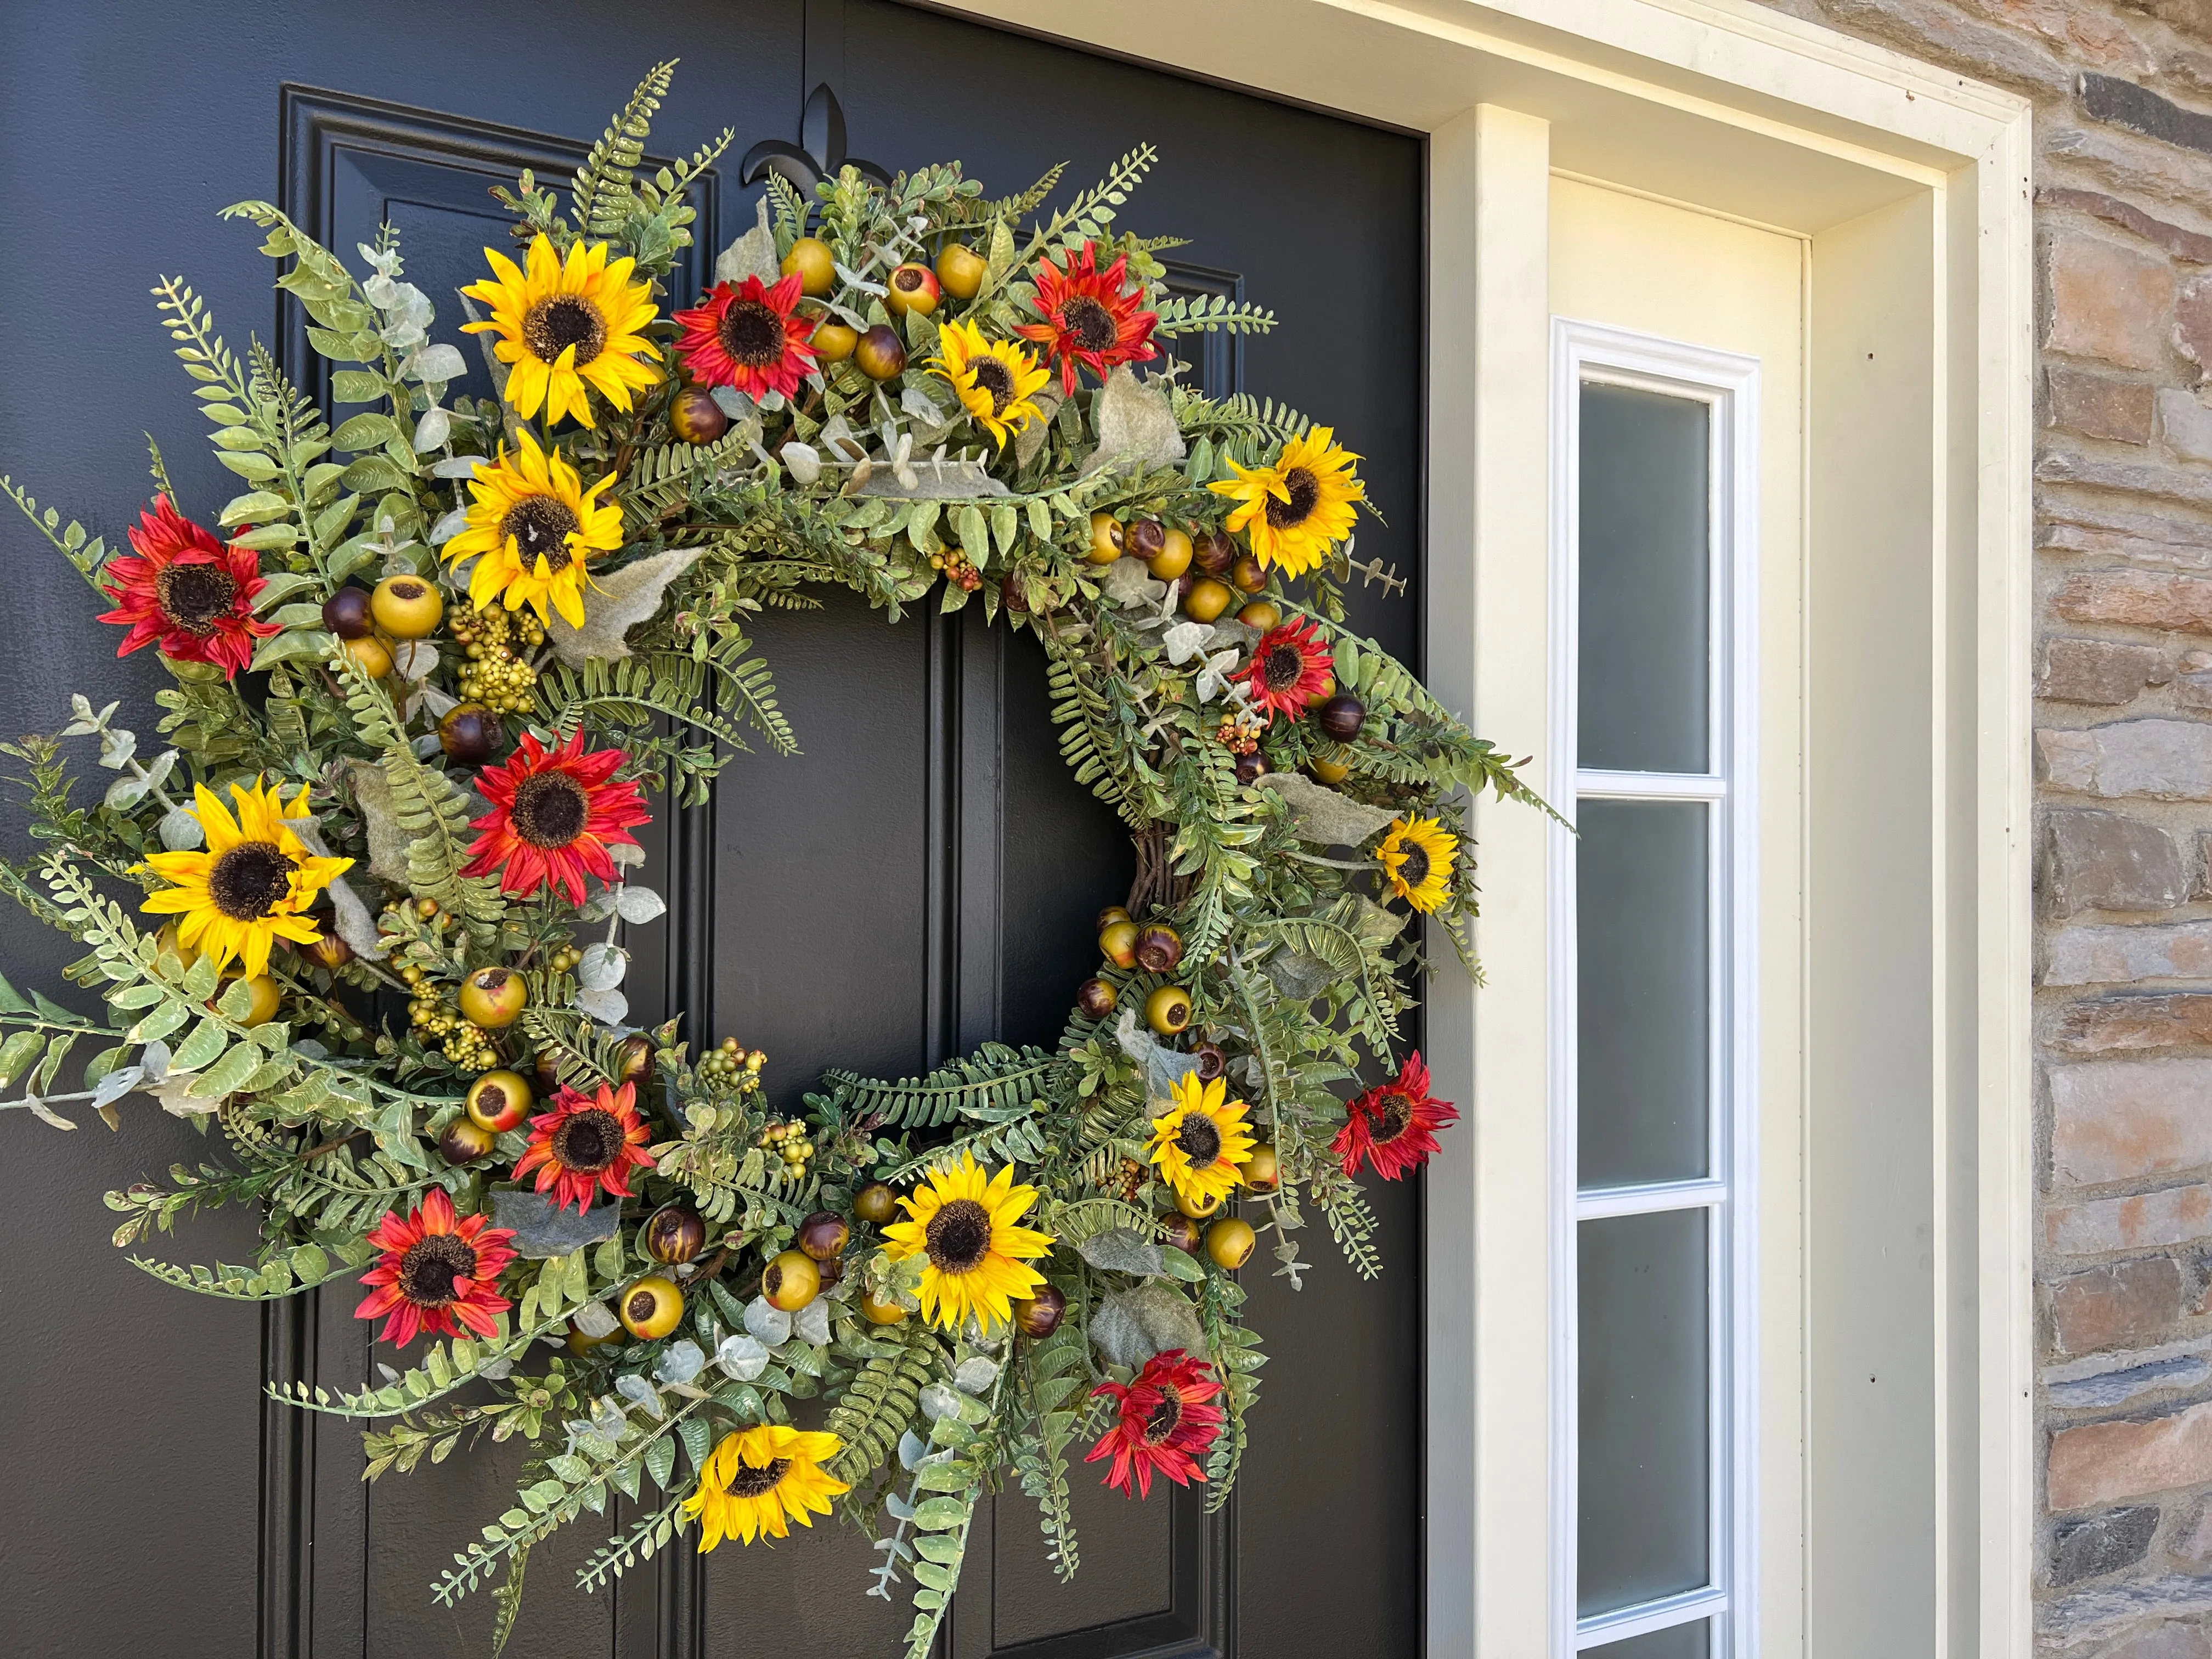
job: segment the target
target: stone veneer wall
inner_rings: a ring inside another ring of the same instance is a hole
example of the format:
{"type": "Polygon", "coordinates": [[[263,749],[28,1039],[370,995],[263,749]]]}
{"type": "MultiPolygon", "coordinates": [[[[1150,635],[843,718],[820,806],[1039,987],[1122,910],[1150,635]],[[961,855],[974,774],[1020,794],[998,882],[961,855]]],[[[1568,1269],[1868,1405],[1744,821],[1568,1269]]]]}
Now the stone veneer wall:
{"type": "Polygon", "coordinates": [[[2034,101],[2039,345],[2037,507],[2039,845],[2039,1353],[2043,1501],[2036,1574],[2039,1653],[2075,1659],[2212,1659],[2212,0],[1776,0],[1779,8],[2025,94],[2034,101]]]}

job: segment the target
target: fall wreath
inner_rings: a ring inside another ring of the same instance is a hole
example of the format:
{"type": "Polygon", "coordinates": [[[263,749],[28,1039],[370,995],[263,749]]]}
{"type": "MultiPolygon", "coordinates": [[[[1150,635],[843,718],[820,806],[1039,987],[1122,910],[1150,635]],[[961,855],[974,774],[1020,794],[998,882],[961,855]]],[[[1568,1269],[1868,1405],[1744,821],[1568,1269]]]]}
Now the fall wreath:
{"type": "Polygon", "coordinates": [[[235,354],[183,282],[154,290],[222,461],[246,486],[206,524],[184,512],[155,452],[155,495],[122,551],[5,487],[170,677],[152,745],[80,695],[61,732],[3,745],[27,787],[37,856],[0,870],[13,898],[89,949],[68,975],[106,1000],[96,1018],[0,981],[0,1077],[57,1127],[145,1092],[220,1143],[204,1163],[107,1196],[128,1248],[213,1205],[259,1205],[263,1243],[250,1264],[137,1266],[201,1295],[261,1301],[356,1277],[390,1360],[375,1387],[283,1394],[300,1409],[362,1420],[371,1478],[488,1436],[533,1447],[522,1489],[434,1587],[442,1601],[497,1583],[503,1641],[532,1546],[619,1492],[642,1512],[581,1570],[588,1589],[672,1542],[773,1540],[837,1508],[878,1538],[877,1595],[911,1579],[923,1655],[957,1579],[974,1502],[1005,1468],[1037,1503],[1054,1565],[1073,1573],[1073,1458],[1138,1498],[1158,1478],[1227,1495],[1245,1444],[1261,1356],[1237,1278],[1262,1231],[1295,1284],[1300,1230],[1316,1210],[1360,1274],[1380,1269],[1357,1177],[1417,1170],[1455,1115],[1398,1041],[1425,916],[1462,950],[1475,892],[1460,834],[1470,790],[1534,801],[1507,763],[1342,619],[1351,558],[1358,458],[1293,410],[1182,385],[1161,343],[1194,331],[1267,329],[1265,311],[1165,292],[1161,247],[1114,225],[1152,150],[1053,210],[1057,175],[995,200],[953,166],[769,179],[756,226],[720,256],[706,293],[669,291],[693,215],[686,194],[731,137],[650,170],[642,147],[672,65],[651,73],[560,196],[526,173],[507,192],[516,240],[462,295],[496,397],[449,395],[465,369],[387,227],[352,269],[264,202],[227,210],[260,227],[348,417],[333,427],[259,343],[235,354]],[[1042,641],[1064,758],[1134,834],[1139,869],[1056,1048],[986,1047],[918,1080],[829,1073],[796,1119],[768,1109],[759,1052],[628,1024],[623,931],[660,915],[635,833],[660,799],[699,800],[747,734],[793,746],[748,622],[823,583],[849,586],[892,617],[934,594],[1042,641]],[[88,805],[71,787],[76,739],[114,777],[88,805]]]}

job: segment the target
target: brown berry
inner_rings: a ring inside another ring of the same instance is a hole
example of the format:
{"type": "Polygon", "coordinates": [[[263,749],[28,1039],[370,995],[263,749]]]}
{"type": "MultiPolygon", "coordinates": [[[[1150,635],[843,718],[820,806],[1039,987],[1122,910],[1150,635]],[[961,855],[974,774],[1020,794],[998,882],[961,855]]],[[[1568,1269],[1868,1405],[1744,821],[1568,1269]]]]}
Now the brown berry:
{"type": "Polygon", "coordinates": [[[854,361],[867,377],[880,381],[897,377],[905,368],[908,358],[907,347],[896,329],[886,323],[871,326],[862,336],[854,352],[854,361]]]}
{"type": "Polygon", "coordinates": [[[1226,1068],[1226,1056],[1216,1044],[1206,1042],[1199,1044],[1193,1053],[1197,1061],[1197,1074],[1201,1082],[1211,1081],[1222,1076],[1226,1068]]]}
{"type": "Polygon", "coordinates": [[[1066,1305],[1066,1295],[1050,1285],[1040,1285],[1032,1297],[1012,1299],[1012,1305],[1013,1322],[1023,1333],[1032,1339],[1041,1340],[1052,1334],[1061,1322],[1066,1305]]]}
{"type": "Polygon", "coordinates": [[[647,1255],[655,1261],[672,1265],[688,1262],[697,1257],[704,1248],[706,1231],[704,1221],[696,1211],[681,1204],[671,1203],[654,1212],[643,1224],[640,1242],[647,1255]]]}
{"type": "Polygon", "coordinates": [[[1093,977],[1082,982],[1076,991],[1076,1006],[1086,1018],[1100,1021],[1111,1014],[1117,1003],[1117,994],[1114,988],[1103,979],[1093,977]]]}
{"type": "Polygon", "coordinates": [[[708,391],[694,386],[678,393],[670,404],[669,416],[672,430],[679,440],[695,446],[714,442],[726,433],[730,423],[728,416],[708,391]]]}
{"type": "Polygon", "coordinates": [[[1210,576],[1219,577],[1226,575],[1233,568],[1237,555],[1234,543],[1223,532],[1217,530],[1194,537],[1194,562],[1199,570],[1210,576]]]}
{"type": "Polygon", "coordinates": [[[353,640],[365,638],[373,631],[374,619],[369,592],[354,586],[340,588],[321,608],[325,627],[342,639],[353,640]]]}
{"type": "Polygon", "coordinates": [[[810,1214],[801,1222],[795,1241],[802,1252],[817,1263],[831,1260],[842,1255],[850,1237],[850,1228],[844,1218],[831,1212],[819,1211],[810,1214]]]}
{"type": "Polygon", "coordinates": [[[465,1115],[455,1119],[441,1134],[438,1143],[441,1154],[449,1164],[459,1166],[486,1156],[494,1149],[495,1139],[493,1133],[465,1115]]]}
{"type": "Polygon", "coordinates": [[[447,757],[464,765],[480,764],[497,756],[505,747],[506,734],[500,717],[485,705],[477,702],[461,702],[447,712],[438,723],[440,746],[447,757]]]}
{"type": "Polygon", "coordinates": [[[1133,521],[1126,526],[1124,533],[1125,550],[1129,555],[1149,562],[1159,556],[1164,550],[1166,544],[1166,528],[1157,520],[1140,519],[1133,521]]]}
{"type": "Polygon", "coordinates": [[[1202,1231],[1196,1220],[1178,1212],[1156,1218],[1162,1231],[1162,1243],[1193,1256],[1197,1254],[1202,1241],[1202,1231]]]}
{"type": "Polygon", "coordinates": [[[854,1212],[861,1219],[873,1225],[880,1225],[890,1219],[896,1209],[896,1195],[891,1188],[883,1182],[872,1182],[862,1188],[854,1200],[854,1212]]]}
{"type": "Polygon", "coordinates": [[[1239,784],[1250,786],[1268,771],[1266,761],[1259,750],[1255,750],[1237,756],[1235,764],[1235,775],[1239,784]]]}
{"type": "Polygon", "coordinates": [[[1355,696],[1347,692],[1340,692],[1322,704],[1316,715],[1316,722],[1327,735],[1340,741],[1349,741],[1358,736],[1364,724],[1366,714],[1364,704],[1355,696]]]}
{"type": "Polygon", "coordinates": [[[1236,1217],[1226,1217],[1213,1224],[1206,1235],[1206,1252],[1218,1266],[1233,1273],[1249,1259],[1256,1243],[1256,1234],[1249,1224],[1236,1217]]]}
{"type": "Polygon", "coordinates": [[[1134,954],[1137,963],[1147,972],[1162,975],[1172,972],[1183,957],[1183,945],[1179,933],[1171,927],[1155,923],[1142,929],[1135,943],[1134,954]]]}

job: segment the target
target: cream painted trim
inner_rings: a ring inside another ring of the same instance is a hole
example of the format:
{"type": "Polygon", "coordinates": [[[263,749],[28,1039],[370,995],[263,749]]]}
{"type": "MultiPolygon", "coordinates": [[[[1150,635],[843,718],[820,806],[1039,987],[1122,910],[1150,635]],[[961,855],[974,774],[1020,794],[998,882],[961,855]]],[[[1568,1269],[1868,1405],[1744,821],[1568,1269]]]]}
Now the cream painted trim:
{"type": "MultiPolygon", "coordinates": [[[[1431,150],[1430,680],[1513,753],[1543,748],[1542,670],[1517,643],[1544,635],[1540,504],[1542,456],[1514,474],[1498,466],[1543,430],[1540,281],[1530,283],[1527,251],[1475,246],[1481,223],[1502,224],[1507,202],[1534,206],[1513,231],[1540,245],[1541,179],[1526,177],[1543,131],[1551,164],[1632,190],[1814,234],[1916,193],[1940,201],[1950,360],[1944,371],[1945,583],[1937,659],[1952,668],[1937,761],[1937,890],[1972,945],[1951,960],[1940,1015],[1953,1033],[1938,1101],[1971,1091],[1976,1125],[1960,1159],[1938,1155],[1949,1218],[1972,1196],[1970,1334],[1945,1328],[1958,1370],[1947,1443],[1977,1446],[1972,1497],[1937,1523],[1976,1553],[1950,1565],[1945,1650],[2005,1659],[2030,1651],[2038,1449],[2033,1416],[2030,738],[2032,320],[2028,106],[2021,99],[1743,0],[939,0],[943,9],[1429,136],[1431,150]],[[1503,605],[1523,623],[1473,653],[1475,623],[1503,605]]],[[[1512,969],[1476,997],[1446,974],[1431,1000],[1439,1088],[1472,1103],[1470,1134],[1449,1138],[1431,1185],[1429,1654],[1521,1659],[1543,1641],[1542,1571],[1528,1571],[1529,1540],[1547,1534],[1542,1470],[1524,1483],[1503,1401],[1544,1392],[1540,1304],[1501,1279],[1546,1282],[1543,1234],[1525,1212],[1549,1181],[1540,1147],[1516,1191],[1492,1174],[1544,1115],[1542,894],[1498,880],[1498,871],[1541,871],[1541,830],[1485,805],[1486,956],[1512,969]]]]}

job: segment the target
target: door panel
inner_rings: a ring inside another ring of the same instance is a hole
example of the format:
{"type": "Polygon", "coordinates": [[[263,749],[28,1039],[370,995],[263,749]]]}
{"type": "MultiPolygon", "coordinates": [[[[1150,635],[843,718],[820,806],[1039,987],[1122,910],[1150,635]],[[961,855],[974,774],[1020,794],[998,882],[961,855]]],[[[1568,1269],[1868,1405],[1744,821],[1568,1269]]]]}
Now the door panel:
{"type": "MultiPolygon", "coordinates": [[[[161,436],[188,507],[227,498],[157,331],[136,324],[151,271],[185,270],[238,344],[271,315],[252,238],[210,217],[232,198],[269,193],[347,258],[388,214],[450,339],[459,300],[507,223],[485,191],[524,164],[561,175],[654,56],[684,58],[654,146],[686,150],[726,123],[744,143],[790,131],[813,81],[836,79],[856,152],[893,169],[956,155],[997,194],[1066,160],[1073,188],[1148,138],[1163,158],[1127,210],[1133,228],[1194,235],[1177,281],[1273,306],[1283,331],[1245,343],[1204,336],[1178,349],[1209,390],[1245,386],[1334,418],[1389,526],[1364,526],[1358,552],[1418,575],[1420,148],[1414,141],[878,0],[735,0],[710,9],[643,0],[611,34],[605,11],[559,1],[403,9],[406,27],[371,30],[356,8],[222,0],[195,15],[202,46],[185,65],[155,52],[163,15],[132,0],[100,17],[47,16],[0,62],[17,167],[0,185],[19,228],[54,246],[102,237],[103,257],[9,319],[8,347],[47,384],[91,379],[82,406],[130,410],[92,429],[0,407],[0,456],[115,540],[143,424],[161,436]]],[[[672,914],[635,942],[634,1007],[705,1012],[695,1036],[766,1048],[774,1097],[793,1106],[827,1065],[908,1074],[988,1038],[1052,1044],[1095,957],[1094,913],[1127,891],[1133,859],[1120,824],[1060,764],[1036,641],[926,608],[893,627],[848,594],[825,592],[820,611],[769,613],[757,630],[803,752],[738,757],[710,807],[659,813],[647,846],[672,914]]],[[[485,1652],[489,1596],[439,1609],[427,1587],[466,1534],[507,1502],[520,1449],[486,1449],[364,1486],[355,1428],[259,1406],[263,1376],[352,1385],[370,1376],[371,1354],[346,1290],[254,1312],[206,1304],[147,1282],[107,1249],[97,1190],[201,1150],[188,1129],[137,1113],[120,1139],[56,1137],[35,1145],[65,1202],[4,1235],[18,1270],[2,1295],[77,1273],[129,1321],[69,1330],[33,1371],[8,1367],[8,1454],[17,1474],[0,1591],[9,1611],[66,1607],[70,1634],[25,1651],[240,1655],[343,1656],[485,1652]],[[131,1364],[149,1369],[143,1419],[112,1443],[61,1452],[33,1425],[131,1364]],[[124,1585],[94,1566],[125,1518],[141,1547],[124,1585]]],[[[1032,1504],[1015,1492],[984,1506],[944,1651],[1064,1659],[1163,1652],[1411,1653],[1419,1632],[1419,1188],[1412,1182],[1376,1192],[1389,1274],[1365,1286],[1310,1232],[1305,1291],[1253,1270],[1252,1316],[1273,1352],[1238,1499],[1210,1519],[1195,1492],[1131,1504],[1076,1471],[1083,1570],[1072,1587],[1051,1578],[1032,1504]]],[[[533,1559],[515,1649],[536,1656],[850,1656],[896,1651],[912,1609],[865,1597],[867,1541],[828,1524],[772,1551],[673,1552],[593,1599],[573,1592],[572,1568],[605,1534],[587,1523],[533,1559]]],[[[82,598],[11,529],[7,554],[35,571],[19,598],[88,694],[146,696],[159,673],[111,662],[82,598]]],[[[697,266],[750,221],[753,198],[727,172],[702,189],[697,266]]],[[[0,717],[19,731],[58,724],[51,674],[0,663],[0,717]]],[[[1419,583],[1404,597],[1355,592],[1353,623],[1413,661],[1419,583]]],[[[179,1259],[238,1258],[251,1247],[241,1218],[212,1217],[168,1246],[179,1259]]],[[[8,963],[49,982],[65,953],[13,916],[0,929],[8,963]]],[[[311,362],[285,318],[276,334],[295,367],[311,362]]],[[[54,1328],[26,1302],[15,1329],[54,1328]]]]}

